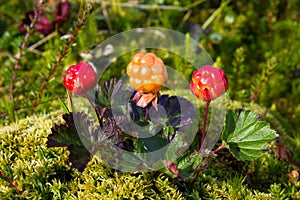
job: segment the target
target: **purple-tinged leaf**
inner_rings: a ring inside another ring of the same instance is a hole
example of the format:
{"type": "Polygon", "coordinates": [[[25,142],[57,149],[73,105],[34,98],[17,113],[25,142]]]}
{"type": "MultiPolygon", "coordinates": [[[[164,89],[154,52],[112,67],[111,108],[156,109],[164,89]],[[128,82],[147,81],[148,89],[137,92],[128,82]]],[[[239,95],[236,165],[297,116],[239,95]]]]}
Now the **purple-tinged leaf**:
{"type": "Polygon", "coordinates": [[[89,129],[88,126],[91,127],[93,123],[88,123],[88,118],[85,114],[81,113],[71,113],[69,114],[64,114],[63,117],[66,123],[61,125],[55,125],[51,128],[52,134],[48,135],[47,147],[66,147],[70,152],[69,160],[72,164],[72,166],[82,172],[85,168],[87,164],[90,160],[92,155],[90,153],[86,148],[82,140],[83,138],[79,136],[74,122],[74,115],[76,115],[76,118],[80,118],[82,124],[86,124],[86,130],[91,135],[95,134],[90,132],[93,129],[89,129]]]}

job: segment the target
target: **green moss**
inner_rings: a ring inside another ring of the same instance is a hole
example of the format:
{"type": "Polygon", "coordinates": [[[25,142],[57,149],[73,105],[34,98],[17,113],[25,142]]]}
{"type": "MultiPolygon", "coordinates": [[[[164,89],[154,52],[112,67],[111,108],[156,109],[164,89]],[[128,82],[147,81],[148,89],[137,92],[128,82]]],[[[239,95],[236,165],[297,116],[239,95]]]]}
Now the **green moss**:
{"type": "MultiPolygon", "coordinates": [[[[68,156],[69,152],[64,148],[46,148],[47,137],[51,132],[51,128],[54,123],[62,123],[61,116],[62,112],[55,112],[51,114],[31,117],[21,120],[17,123],[4,127],[0,131],[0,163],[10,166],[13,172],[14,180],[18,183],[18,187],[25,192],[22,197],[31,199],[130,199],[182,199],[182,196],[175,185],[166,176],[149,174],[125,174],[119,173],[103,165],[95,156],[86,169],[82,174],[72,168],[68,160],[68,156]]],[[[0,182],[0,199],[8,199],[21,197],[8,183],[1,179],[0,182]]]]}
{"type": "Polygon", "coordinates": [[[144,173],[120,173],[104,165],[99,158],[94,157],[82,174],[73,168],[68,161],[68,156],[69,152],[64,148],[57,147],[51,148],[46,148],[47,137],[53,124],[62,122],[61,116],[62,112],[58,111],[50,114],[30,117],[0,129],[0,159],[1,167],[5,164],[11,168],[13,173],[13,179],[24,192],[23,195],[18,194],[8,183],[0,178],[0,199],[122,199],[200,199],[204,198],[209,199],[270,199],[280,197],[284,197],[292,199],[300,198],[299,186],[292,184],[288,179],[288,174],[292,169],[285,163],[279,162],[273,153],[265,154],[257,160],[253,162],[242,162],[235,159],[226,151],[222,151],[216,159],[211,161],[209,167],[200,174],[193,189],[192,190],[189,182],[181,182],[168,176],[169,175],[158,172],[144,173]]]}

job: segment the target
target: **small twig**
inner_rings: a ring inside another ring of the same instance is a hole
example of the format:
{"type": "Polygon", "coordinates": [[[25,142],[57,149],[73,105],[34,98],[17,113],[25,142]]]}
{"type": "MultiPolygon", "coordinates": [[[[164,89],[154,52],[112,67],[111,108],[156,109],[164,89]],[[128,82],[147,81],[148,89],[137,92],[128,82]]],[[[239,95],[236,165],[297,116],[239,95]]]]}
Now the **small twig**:
{"type": "MultiPolygon", "coordinates": [[[[52,101],[57,100],[64,98],[67,98],[65,97],[54,97],[56,98],[52,98],[42,102],[38,102],[40,103],[37,105],[44,104],[50,102],[54,102],[52,101]]],[[[15,111],[20,110],[31,108],[32,108],[33,105],[28,105],[30,106],[19,107],[15,108],[15,111]]]]}
{"type": "Polygon", "coordinates": [[[26,34],[23,42],[22,43],[21,47],[20,52],[17,57],[16,60],[15,67],[14,65],[14,70],[13,74],[11,78],[10,91],[10,99],[13,104],[14,102],[14,98],[13,94],[14,86],[14,82],[17,76],[17,72],[19,68],[19,64],[22,56],[23,56],[25,47],[26,47],[31,31],[34,27],[37,20],[38,12],[38,10],[34,10],[34,15],[29,27],[29,29],[26,29],[26,34]]]}
{"type": "Polygon", "coordinates": [[[102,13],[104,17],[109,30],[109,34],[113,34],[113,30],[111,22],[108,14],[107,11],[105,4],[105,3],[103,0],[101,4],[102,9],[102,13]]]}
{"type": "Polygon", "coordinates": [[[23,194],[25,192],[23,191],[22,190],[18,188],[17,184],[15,183],[7,176],[6,175],[2,169],[0,167],[0,173],[3,178],[8,182],[10,186],[16,190],[19,194],[23,194]]]}
{"type": "Polygon", "coordinates": [[[196,166],[198,167],[194,170],[196,171],[194,175],[193,174],[192,183],[190,187],[192,190],[194,187],[196,182],[196,178],[197,178],[200,172],[201,166],[196,166]]]}
{"type": "Polygon", "coordinates": [[[52,32],[52,33],[48,35],[44,38],[35,43],[29,47],[28,46],[27,51],[32,51],[38,47],[39,46],[46,42],[54,37],[55,37],[56,33],[57,32],[52,32]]]}
{"type": "Polygon", "coordinates": [[[219,8],[216,9],[212,14],[204,23],[202,26],[202,30],[205,30],[211,23],[216,17],[227,5],[228,4],[232,1],[230,0],[225,1],[223,2],[222,0],[222,3],[219,8]]]}
{"type": "MultiPolygon", "coordinates": [[[[166,10],[167,10],[186,11],[206,1],[207,0],[199,0],[187,6],[183,7],[177,6],[161,5],[157,5],[141,4],[129,2],[123,3],[124,2],[106,1],[102,1],[105,6],[107,5],[110,6],[118,6],[122,7],[135,8],[151,10],[155,9],[166,10]]],[[[91,2],[99,2],[96,0],[91,0],[91,2]]]]}
{"type": "MultiPolygon", "coordinates": [[[[192,188],[190,189],[193,189],[195,185],[196,179],[199,174],[201,170],[201,167],[203,166],[199,165],[198,165],[195,170],[195,174],[193,175],[192,182],[190,187],[192,188]]],[[[223,144],[221,145],[216,149],[215,149],[213,153],[216,154],[222,150],[222,148],[223,150],[225,146],[223,144]]],[[[209,154],[204,157],[207,158],[208,158],[212,156],[214,154],[209,154]]]]}
{"type": "MultiPolygon", "coordinates": [[[[57,98],[52,98],[42,102],[39,102],[38,106],[39,105],[44,104],[50,102],[55,101],[53,100],[58,100],[63,98],[67,98],[65,97],[55,97],[57,98]]],[[[17,111],[27,109],[32,108],[32,105],[28,105],[30,106],[18,107],[16,107],[12,110],[17,111]]],[[[6,112],[0,112],[0,118],[3,118],[9,114],[6,112]]]]}
{"type": "Polygon", "coordinates": [[[26,50],[29,52],[36,54],[40,56],[43,56],[43,52],[39,50],[35,49],[30,49],[32,50],[26,50]]]}
{"type": "Polygon", "coordinates": [[[231,95],[234,96],[239,84],[238,85],[238,80],[240,79],[239,75],[241,74],[243,70],[240,69],[243,69],[242,64],[243,66],[244,57],[244,53],[243,48],[239,47],[241,48],[238,48],[235,52],[235,58],[236,62],[233,63],[234,68],[234,72],[233,85],[231,95]]]}
{"type": "Polygon", "coordinates": [[[269,74],[268,71],[266,71],[260,82],[255,89],[253,93],[249,98],[250,101],[252,101],[256,99],[257,99],[258,95],[258,93],[261,89],[263,85],[266,81],[266,77],[270,75],[269,74]]]}
{"type": "Polygon", "coordinates": [[[52,76],[61,62],[66,54],[73,43],[80,29],[84,24],[87,19],[87,15],[85,11],[84,11],[81,19],[75,29],[68,43],[64,48],[61,54],[51,69],[50,72],[44,81],[34,101],[30,115],[33,115],[34,112],[42,93],[43,92],[52,76]]]}
{"type": "MultiPolygon", "coordinates": [[[[153,9],[170,10],[185,11],[185,8],[183,7],[176,6],[158,5],[139,4],[137,4],[129,2],[125,3],[119,2],[112,1],[114,2],[108,1],[103,1],[104,6],[105,5],[114,6],[127,7],[131,8],[148,9],[153,9]]],[[[96,0],[95,2],[97,2],[96,0]]]]}
{"type": "Polygon", "coordinates": [[[188,10],[187,12],[182,19],[179,25],[179,27],[182,27],[190,17],[192,13],[192,10],[188,10]]]}
{"type": "Polygon", "coordinates": [[[15,63],[16,61],[15,57],[13,55],[6,51],[2,52],[0,52],[0,57],[8,57],[12,63],[15,63]]]}

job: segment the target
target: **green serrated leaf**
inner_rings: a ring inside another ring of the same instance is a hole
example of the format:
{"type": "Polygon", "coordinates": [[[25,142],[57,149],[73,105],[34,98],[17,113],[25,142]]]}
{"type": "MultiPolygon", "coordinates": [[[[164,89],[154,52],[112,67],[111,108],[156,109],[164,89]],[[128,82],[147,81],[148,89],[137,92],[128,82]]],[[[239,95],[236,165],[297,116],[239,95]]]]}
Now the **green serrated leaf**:
{"type": "Polygon", "coordinates": [[[192,152],[188,153],[178,160],[177,164],[177,168],[179,172],[180,178],[186,180],[192,178],[195,172],[195,170],[199,165],[203,165],[204,164],[203,159],[199,153],[200,152],[194,151],[196,152],[192,152]]]}
{"type": "Polygon", "coordinates": [[[239,112],[234,112],[231,110],[230,109],[226,115],[226,125],[224,131],[223,131],[221,136],[222,140],[225,140],[226,141],[229,135],[230,134],[234,132],[236,124],[235,122],[237,121],[238,113],[239,112]]]}
{"type": "Polygon", "coordinates": [[[177,168],[180,169],[184,169],[190,167],[192,165],[191,158],[193,155],[193,153],[191,152],[186,154],[178,160],[177,164],[177,168]]]}
{"type": "Polygon", "coordinates": [[[222,134],[222,139],[227,143],[232,154],[237,158],[241,160],[252,160],[258,157],[263,150],[268,147],[268,143],[275,139],[278,136],[275,130],[272,130],[267,122],[259,121],[258,118],[259,117],[258,113],[249,111],[229,111],[226,116],[226,124],[224,130],[222,134]]]}

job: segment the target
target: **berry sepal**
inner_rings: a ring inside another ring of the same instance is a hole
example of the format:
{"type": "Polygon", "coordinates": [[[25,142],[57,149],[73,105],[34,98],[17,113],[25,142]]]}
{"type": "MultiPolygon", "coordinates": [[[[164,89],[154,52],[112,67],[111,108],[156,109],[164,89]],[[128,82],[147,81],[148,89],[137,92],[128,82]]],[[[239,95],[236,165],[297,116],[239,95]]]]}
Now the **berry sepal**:
{"type": "Polygon", "coordinates": [[[152,104],[152,106],[157,110],[158,110],[157,103],[158,99],[160,95],[160,93],[159,92],[155,93],[144,93],[137,91],[133,98],[133,101],[136,102],[136,105],[143,108],[147,107],[151,102],[152,104]]]}

